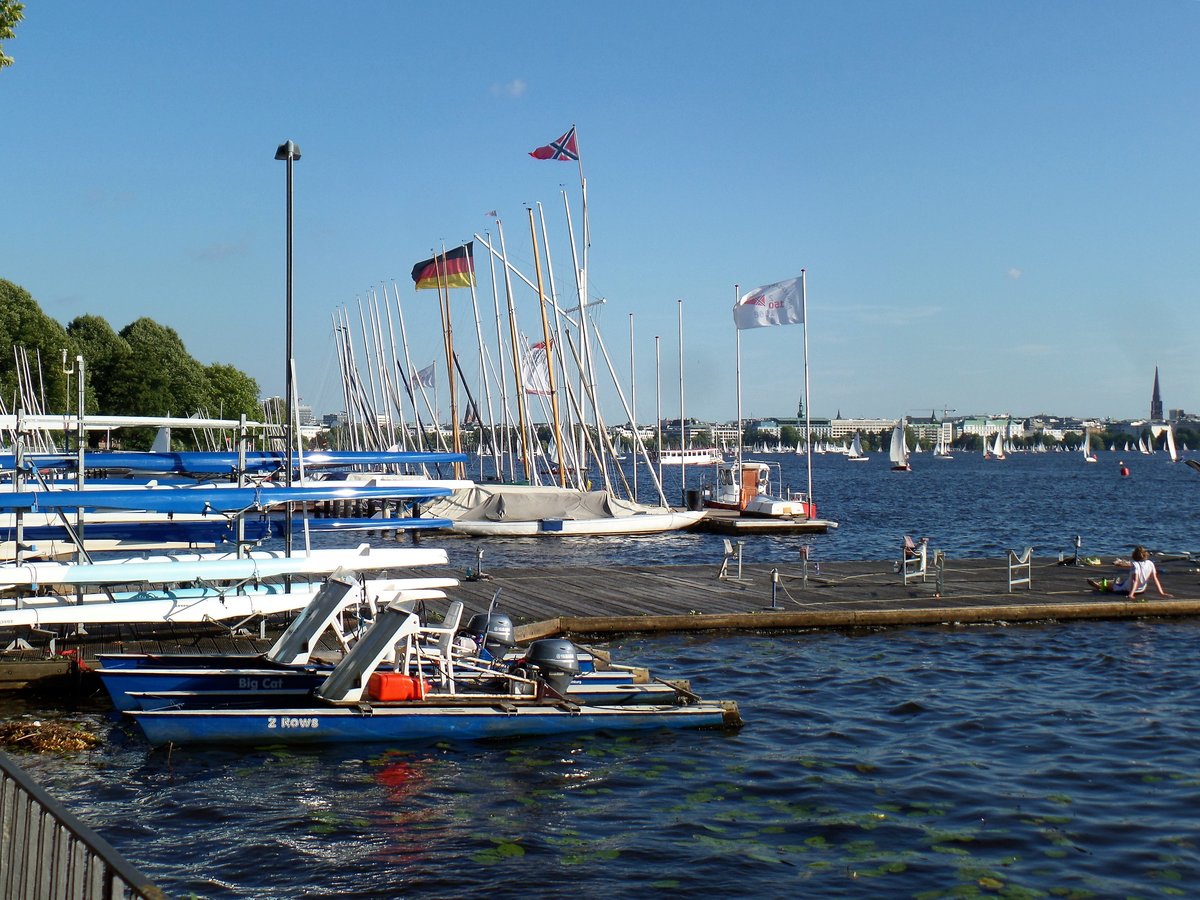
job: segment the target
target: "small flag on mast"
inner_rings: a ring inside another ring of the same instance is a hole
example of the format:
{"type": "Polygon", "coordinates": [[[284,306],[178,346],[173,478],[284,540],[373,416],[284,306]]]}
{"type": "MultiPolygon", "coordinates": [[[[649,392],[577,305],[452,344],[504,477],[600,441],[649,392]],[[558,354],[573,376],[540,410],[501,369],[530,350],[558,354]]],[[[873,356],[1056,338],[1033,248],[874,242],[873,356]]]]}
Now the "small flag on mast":
{"type": "Polygon", "coordinates": [[[575,161],[579,159],[575,125],[567,132],[558,139],[545,146],[539,147],[528,154],[532,157],[543,160],[550,159],[564,161],[575,161]]]}
{"type": "Polygon", "coordinates": [[[473,241],[460,247],[418,263],[413,267],[412,276],[416,290],[437,289],[440,285],[450,288],[471,287],[475,284],[473,260],[473,241]]]}
{"type": "Polygon", "coordinates": [[[735,325],[738,330],[779,325],[804,323],[803,296],[803,274],[799,277],[760,287],[745,294],[738,301],[733,310],[735,325]]]}
{"type": "Polygon", "coordinates": [[[411,381],[413,387],[421,386],[433,388],[435,381],[435,362],[426,367],[413,373],[411,381]]]}

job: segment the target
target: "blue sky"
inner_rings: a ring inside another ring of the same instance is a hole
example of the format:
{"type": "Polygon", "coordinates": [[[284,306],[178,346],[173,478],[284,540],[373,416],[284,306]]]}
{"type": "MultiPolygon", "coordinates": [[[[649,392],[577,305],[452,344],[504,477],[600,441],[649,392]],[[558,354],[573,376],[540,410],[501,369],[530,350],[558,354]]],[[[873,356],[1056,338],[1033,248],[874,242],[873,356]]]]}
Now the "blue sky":
{"type": "MultiPolygon", "coordinates": [[[[197,359],[239,365],[275,394],[283,385],[285,165],[272,159],[279,142],[296,140],[295,337],[300,393],[321,412],[341,408],[330,316],[380,282],[400,281],[415,361],[424,366],[441,348],[434,300],[412,291],[407,272],[443,240],[451,247],[502,219],[513,261],[532,271],[525,204],[544,203],[560,290],[571,273],[560,190],[567,187],[578,218],[577,169],[526,155],[577,123],[588,182],[592,231],[591,293],[608,301],[598,316],[610,353],[628,367],[628,313],[635,314],[640,418],[653,419],[654,334],[662,335],[664,406],[677,409],[676,299],[684,299],[688,415],[722,419],[734,416],[733,284],[747,288],[807,272],[813,413],[893,417],[947,407],[958,411],[1145,416],[1155,364],[1160,366],[1165,405],[1200,410],[1198,129],[1200,124],[1200,2],[852,2],[592,4],[442,4],[374,2],[32,3],[6,50],[16,64],[0,73],[4,185],[0,275],[23,286],[63,324],[83,313],[101,314],[117,329],[146,314],[176,329],[197,359]]],[[[745,408],[748,415],[793,414],[801,391],[801,328],[792,325],[743,334],[745,408]]],[[[456,336],[470,330],[468,294],[455,291],[456,336]]],[[[537,331],[532,291],[518,297],[523,329],[537,331]]]]}

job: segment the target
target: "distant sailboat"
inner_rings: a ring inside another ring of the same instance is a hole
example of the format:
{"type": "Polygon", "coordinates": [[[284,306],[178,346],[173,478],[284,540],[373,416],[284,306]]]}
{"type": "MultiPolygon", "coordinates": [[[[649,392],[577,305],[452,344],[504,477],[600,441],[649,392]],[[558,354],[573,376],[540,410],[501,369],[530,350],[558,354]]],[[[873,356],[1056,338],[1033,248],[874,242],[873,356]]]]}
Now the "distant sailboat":
{"type": "Polygon", "coordinates": [[[948,449],[945,442],[944,435],[939,431],[938,439],[933,451],[934,458],[942,460],[949,460],[953,458],[948,449]]]}
{"type": "MultiPolygon", "coordinates": [[[[1005,460],[1004,443],[1003,435],[998,431],[995,434],[995,438],[993,443],[991,455],[993,459],[1001,460],[1005,460]]],[[[986,450],[985,457],[986,459],[986,450]]]]}
{"type": "Polygon", "coordinates": [[[1097,462],[1097,458],[1091,449],[1090,430],[1085,430],[1085,436],[1082,448],[1083,459],[1085,463],[1093,463],[1097,462]]]}
{"type": "Polygon", "coordinates": [[[889,453],[892,471],[912,471],[908,460],[909,452],[906,441],[903,419],[894,428],[890,445],[889,453]]]}
{"type": "Polygon", "coordinates": [[[860,437],[856,431],[850,449],[847,455],[848,459],[852,461],[860,461],[865,462],[869,460],[869,457],[863,453],[860,437]]]}
{"type": "Polygon", "coordinates": [[[1165,446],[1170,458],[1171,462],[1178,462],[1179,458],[1174,439],[1173,427],[1168,425],[1166,432],[1166,439],[1165,446]]]}

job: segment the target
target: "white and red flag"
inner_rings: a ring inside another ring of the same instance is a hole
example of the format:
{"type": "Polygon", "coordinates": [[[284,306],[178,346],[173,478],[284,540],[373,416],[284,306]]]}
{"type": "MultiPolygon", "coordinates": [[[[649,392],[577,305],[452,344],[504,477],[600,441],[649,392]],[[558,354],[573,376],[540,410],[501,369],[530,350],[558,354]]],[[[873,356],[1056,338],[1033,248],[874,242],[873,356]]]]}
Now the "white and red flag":
{"type": "Polygon", "coordinates": [[[738,330],[779,325],[804,323],[804,274],[798,277],[757,288],[743,295],[737,302],[733,310],[735,325],[738,330]]]}

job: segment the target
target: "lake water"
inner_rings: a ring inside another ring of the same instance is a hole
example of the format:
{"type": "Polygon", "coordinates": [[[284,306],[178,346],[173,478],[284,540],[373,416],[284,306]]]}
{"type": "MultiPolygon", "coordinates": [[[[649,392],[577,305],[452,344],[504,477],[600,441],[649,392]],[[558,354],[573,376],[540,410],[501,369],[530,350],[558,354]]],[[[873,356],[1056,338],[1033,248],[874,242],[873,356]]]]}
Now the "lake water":
{"type": "MultiPolygon", "coordinates": [[[[1194,664],[1200,621],[1118,622],[728,636],[682,635],[627,639],[606,645],[619,660],[647,665],[663,677],[689,678],[704,697],[737,700],[747,725],[740,731],[582,737],[405,747],[150,751],[137,735],[97,709],[76,715],[110,738],[101,749],[69,759],[21,756],[22,765],[171,894],[216,897],[437,897],[856,896],[1188,896],[1200,880],[1200,681],[1194,664]]],[[[861,466],[828,456],[817,461],[816,494],[822,513],[842,523],[833,535],[747,542],[748,559],[792,559],[804,539],[825,559],[890,557],[902,534],[926,535],[953,555],[984,556],[1032,543],[1043,556],[1067,550],[1078,533],[1085,553],[1125,553],[1134,541],[1165,550],[1197,549],[1199,474],[1156,458],[1128,459],[1134,474],[1120,479],[1115,456],[1090,466],[1064,455],[1017,456],[998,463],[963,457],[944,463],[918,456],[914,473],[891,474],[880,459],[861,466]]],[[[490,542],[487,564],[713,561],[713,538],[679,536],[608,542],[490,542]]],[[[475,544],[450,540],[454,555],[470,563],[475,544]]]]}

